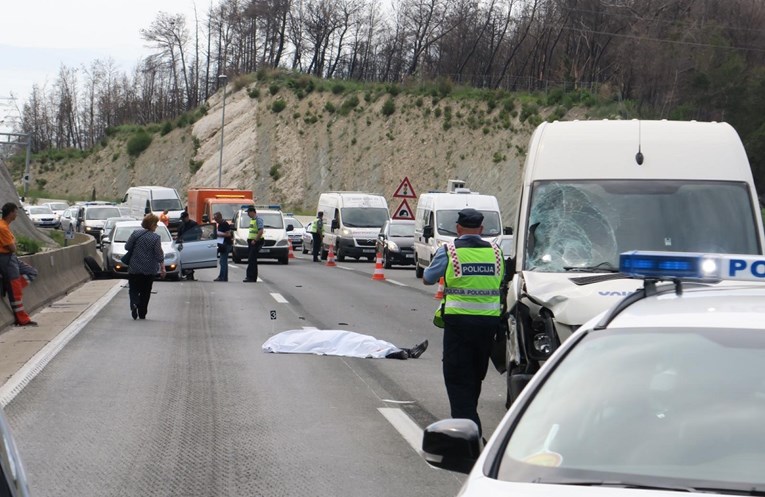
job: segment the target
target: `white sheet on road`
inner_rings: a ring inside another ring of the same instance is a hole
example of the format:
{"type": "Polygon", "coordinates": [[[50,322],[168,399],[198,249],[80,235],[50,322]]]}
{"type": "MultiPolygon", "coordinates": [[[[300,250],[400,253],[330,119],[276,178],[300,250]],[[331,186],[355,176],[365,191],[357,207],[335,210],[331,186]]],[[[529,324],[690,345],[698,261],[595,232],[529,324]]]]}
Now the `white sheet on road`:
{"type": "Polygon", "coordinates": [[[371,336],[345,330],[322,330],[315,328],[304,328],[297,330],[292,330],[281,332],[267,340],[262,346],[263,352],[280,353],[296,353],[322,355],[328,355],[363,358],[384,358],[389,354],[402,350],[390,343],[371,336]]]}

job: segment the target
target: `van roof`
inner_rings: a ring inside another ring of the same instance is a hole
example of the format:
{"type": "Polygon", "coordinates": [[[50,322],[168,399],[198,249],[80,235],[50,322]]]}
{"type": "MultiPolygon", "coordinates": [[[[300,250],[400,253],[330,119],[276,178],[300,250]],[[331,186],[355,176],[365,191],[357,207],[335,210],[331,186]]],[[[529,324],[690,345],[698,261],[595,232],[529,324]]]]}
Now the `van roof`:
{"type": "Polygon", "coordinates": [[[597,120],[542,123],[532,135],[525,174],[526,185],[538,180],[613,179],[679,179],[751,181],[751,171],[745,150],[736,132],[729,124],[716,122],[648,121],[633,120],[625,121],[597,120]],[[643,164],[638,164],[636,158],[638,151],[643,154],[643,164]]]}
{"type": "Polygon", "coordinates": [[[417,207],[422,206],[436,210],[443,209],[453,210],[468,207],[484,210],[499,210],[498,202],[496,197],[492,195],[469,193],[438,192],[436,193],[428,193],[422,194],[418,200],[417,207]]]}

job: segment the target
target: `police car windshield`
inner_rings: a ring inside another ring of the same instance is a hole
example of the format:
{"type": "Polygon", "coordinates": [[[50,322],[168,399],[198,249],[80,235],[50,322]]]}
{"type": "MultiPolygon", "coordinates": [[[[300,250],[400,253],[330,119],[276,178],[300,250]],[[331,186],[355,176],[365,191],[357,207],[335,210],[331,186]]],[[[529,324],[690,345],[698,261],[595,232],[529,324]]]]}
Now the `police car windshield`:
{"type": "Polygon", "coordinates": [[[765,431],[761,428],[765,407],[765,334],[762,329],[710,328],[706,329],[666,328],[662,329],[611,329],[588,334],[561,362],[530,402],[514,429],[501,460],[498,478],[509,481],[628,481],[637,484],[732,490],[749,489],[765,484],[765,431]]]}
{"type": "Polygon", "coordinates": [[[121,215],[117,207],[87,207],[85,211],[85,220],[104,220],[110,217],[117,217],[121,215]]]}
{"type": "Polygon", "coordinates": [[[384,208],[373,208],[369,207],[359,208],[354,207],[352,208],[341,208],[341,214],[342,220],[345,227],[374,227],[378,228],[382,227],[389,218],[388,210],[384,208]]]}
{"type": "Polygon", "coordinates": [[[161,212],[166,209],[169,211],[179,211],[184,209],[179,199],[174,199],[156,199],[151,202],[153,212],[161,212]]]}
{"type": "Polygon", "coordinates": [[[758,237],[752,202],[746,184],[741,182],[608,180],[557,182],[546,181],[533,183],[526,243],[524,269],[560,273],[564,268],[593,266],[605,262],[618,267],[618,257],[621,252],[637,250],[755,254],[759,252],[758,237]]]}
{"type": "MultiPolygon", "coordinates": [[[[453,236],[458,236],[456,229],[457,220],[460,209],[455,210],[438,210],[436,213],[436,228],[438,233],[442,235],[453,236]]],[[[484,218],[482,224],[483,228],[481,236],[486,236],[495,237],[501,233],[501,229],[499,213],[495,211],[486,211],[479,209],[475,209],[483,214],[484,218]]]]}

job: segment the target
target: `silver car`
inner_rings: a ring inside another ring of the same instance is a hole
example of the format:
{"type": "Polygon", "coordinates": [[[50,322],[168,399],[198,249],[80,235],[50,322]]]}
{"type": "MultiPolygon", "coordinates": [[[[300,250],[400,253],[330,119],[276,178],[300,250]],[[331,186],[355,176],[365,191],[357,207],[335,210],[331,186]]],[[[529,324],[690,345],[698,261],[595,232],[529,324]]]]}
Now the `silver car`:
{"type": "MultiPolygon", "coordinates": [[[[102,240],[102,255],[105,271],[110,271],[119,274],[127,274],[128,266],[122,263],[121,259],[126,253],[125,244],[133,232],[141,228],[141,222],[133,220],[115,222],[109,237],[102,240]]],[[[180,280],[180,255],[174,244],[172,237],[167,227],[160,223],[157,228],[156,233],[160,236],[162,243],[162,249],[165,255],[165,267],[168,279],[180,280]]]]}
{"type": "Polygon", "coordinates": [[[28,216],[35,226],[41,228],[55,228],[59,226],[59,221],[53,211],[48,206],[44,206],[28,206],[24,208],[28,216]]]}

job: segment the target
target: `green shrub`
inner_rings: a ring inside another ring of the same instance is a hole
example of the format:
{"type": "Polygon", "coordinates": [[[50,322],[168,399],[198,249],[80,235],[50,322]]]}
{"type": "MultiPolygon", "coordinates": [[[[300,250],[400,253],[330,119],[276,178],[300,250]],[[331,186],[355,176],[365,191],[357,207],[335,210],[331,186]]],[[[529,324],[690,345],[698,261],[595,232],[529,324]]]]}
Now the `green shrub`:
{"type": "Polygon", "coordinates": [[[260,96],[260,89],[257,87],[253,87],[248,90],[248,96],[253,99],[258,99],[260,96]]]}
{"type": "Polygon", "coordinates": [[[419,108],[423,106],[423,99],[422,97],[418,97],[415,101],[415,106],[419,108]]]}
{"type": "Polygon", "coordinates": [[[130,138],[127,143],[127,152],[131,157],[135,157],[139,156],[142,152],[148,148],[152,141],[152,137],[144,131],[139,131],[130,138]]]}
{"type": "Polygon", "coordinates": [[[161,135],[164,136],[169,133],[173,130],[173,126],[171,122],[167,121],[165,121],[161,129],[161,135]]]}
{"type": "Polygon", "coordinates": [[[38,253],[41,249],[42,245],[40,241],[20,235],[16,237],[16,242],[18,249],[19,254],[33,254],[38,253]]]}
{"type": "Polygon", "coordinates": [[[345,88],[343,84],[338,82],[338,83],[333,84],[332,88],[331,90],[333,94],[338,95],[344,92],[345,88]]]}
{"type": "Polygon", "coordinates": [[[530,117],[536,115],[538,111],[537,105],[530,103],[523,103],[520,116],[520,121],[523,122],[527,121],[530,117]]]}
{"type": "Polygon", "coordinates": [[[282,111],[286,108],[286,103],[283,99],[279,99],[275,101],[274,101],[271,108],[272,112],[276,113],[280,113],[282,111]]]}
{"type": "Polygon", "coordinates": [[[340,112],[342,115],[346,115],[353,109],[357,107],[360,103],[358,98],[355,94],[345,99],[341,105],[340,112]]]}
{"type": "Polygon", "coordinates": [[[276,181],[281,178],[280,169],[281,165],[279,164],[275,164],[270,168],[269,173],[270,177],[275,181],[276,181]]]}
{"type": "Polygon", "coordinates": [[[269,91],[271,95],[275,95],[279,90],[280,88],[278,84],[276,83],[271,83],[269,86],[269,91]]]}
{"type": "Polygon", "coordinates": [[[494,163],[498,163],[503,161],[506,160],[506,156],[500,152],[495,152],[493,156],[493,161],[494,163]]]}
{"type": "Polygon", "coordinates": [[[396,96],[401,92],[401,90],[399,86],[395,84],[388,84],[386,88],[387,92],[391,95],[395,97],[396,96]]]}
{"type": "Polygon", "coordinates": [[[325,104],[324,108],[327,112],[331,114],[335,113],[336,109],[335,105],[331,102],[327,101],[325,104]]]}
{"type": "Polygon", "coordinates": [[[195,137],[197,136],[192,136],[192,141],[195,154],[196,153],[200,147],[201,145],[199,138],[195,137]]]}
{"type": "Polygon", "coordinates": [[[189,161],[189,169],[192,175],[196,173],[202,166],[204,161],[191,159],[189,161]]]}
{"type": "Polygon", "coordinates": [[[384,116],[388,116],[392,115],[395,111],[395,104],[392,98],[388,98],[384,103],[382,107],[381,112],[384,116]]]}

